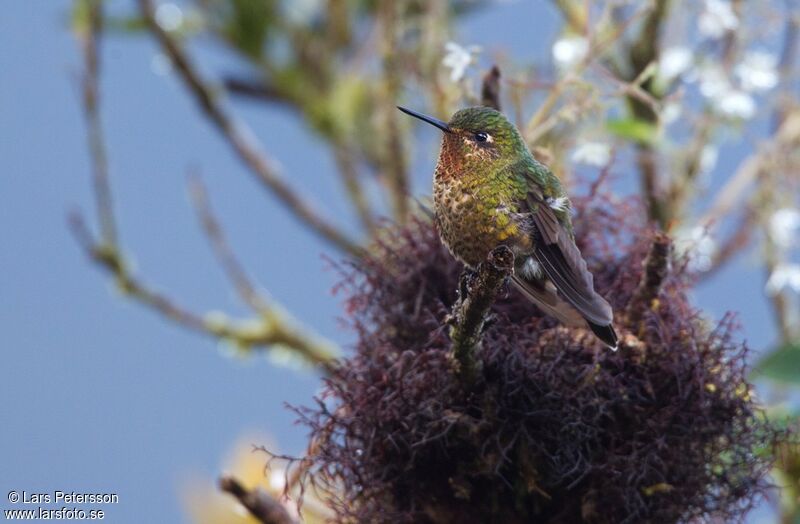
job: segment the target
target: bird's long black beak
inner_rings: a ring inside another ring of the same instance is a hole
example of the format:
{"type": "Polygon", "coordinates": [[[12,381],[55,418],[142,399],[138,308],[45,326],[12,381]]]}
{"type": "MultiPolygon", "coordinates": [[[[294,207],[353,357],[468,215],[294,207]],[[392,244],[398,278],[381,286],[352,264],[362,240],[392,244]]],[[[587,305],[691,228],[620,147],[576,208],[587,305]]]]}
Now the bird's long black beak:
{"type": "Polygon", "coordinates": [[[445,132],[452,132],[449,126],[447,123],[427,115],[405,108],[401,106],[396,106],[399,110],[409,115],[424,121],[436,127],[445,132]]]}

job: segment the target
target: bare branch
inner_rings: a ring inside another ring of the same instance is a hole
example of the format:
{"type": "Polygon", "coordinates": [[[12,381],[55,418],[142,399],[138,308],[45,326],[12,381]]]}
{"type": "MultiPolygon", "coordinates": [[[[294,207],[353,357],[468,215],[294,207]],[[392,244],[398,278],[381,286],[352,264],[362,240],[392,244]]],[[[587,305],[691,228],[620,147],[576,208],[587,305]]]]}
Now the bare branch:
{"type": "Polygon", "coordinates": [[[643,262],[644,270],[641,280],[630,301],[627,308],[628,321],[631,326],[640,326],[644,313],[652,307],[654,302],[658,297],[664,279],[667,275],[671,248],[671,239],[664,233],[657,233],[654,237],[648,254],[643,262]]]}
{"type": "Polygon", "coordinates": [[[715,225],[737,205],[744,193],[756,179],[761,171],[771,162],[775,155],[784,150],[788,151],[800,144],[800,109],[796,109],[785,117],[782,123],[770,140],[765,143],[742,162],[737,170],[718,193],[715,201],[700,220],[700,225],[707,226],[715,225]]]}
{"type": "MultiPolygon", "coordinates": [[[[547,96],[534,114],[525,125],[523,135],[529,144],[535,143],[549,128],[551,120],[550,114],[556,106],[567,87],[578,82],[583,71],[595,61],[603,57],[609,47],[619,40],[630,26],[653,10],[653,6],[647,3],[627,19],[611,28],[603,27],[604,23],[599,24],[600,28],[595,35],[589,35],[590,48],[583,59],[559,80],[550,90],[547,96]]],[[[570,2],[558,2],[559,6],[570,4],[570,2]]]]}
{"type": "Polygon", "coordinates": [[[392,201],[395,221],[403,224],[408,217],[409,207],[409,184],[407,172],[407,161],[403,145],[403,138],[397,112],[394,107],[402,89],[403,80],[398,53],[400,38],[398,23],[400,17],[399,12],[404,3],[393,0],[381,0],[378,14],[381,25],[381,47],[383,71],[383,104],[381,104],[383,113],[383,155],[382,168],[387,174],[388,187],[392,201]]]}
{"type": "Polygon", "coordinates": [[[466,281],[462,286],[462,291],[466,291],[453,306],[452,320],[453,324],[450,331],[453,355],[458,365],[458,371],[467,384],[472,382],[478,370],[478,364],[473,355],[480,344],[483,330],[489,310],[506,277],[514,271],[514,255],[507,246],[499,246],[492,251],[484,262],[480,264],[474,273],[466,276],[466,281]]]}
{"type": "Polygon", "coordinates": [[[712,115],[706,112],[700,118],[693,136],[686,151],[684,164],[685,170],[678,172],[667,188],[665,198],[671,211],[672,216],[679,217],[685,214],[687,199],[695,188],[698,177],[701,173],[703,154],[712,137],[716,122],[712,115]]]}
{"type": "Polygon", "coordinates": [[[662,104],[660,100],[644,89],[642,88],[642,84],[650,78],[655,71],[655,63],[651,62],[634,80],[626,80],[621,78],[612,70],[599,63],[594,64],[592,68],[596,70],[617,87],[617,91],[615,95],[624,95],[627,97],[636,99],[641,103],[649,107],[654,113],[658,113],[661,109],[662,104]]]}
{"type": "MultiPolygon", "coordinates": [[[[361,179],[353,147],[335,134],[331,138],[334,157],[338,170],[348,196],[356,211],[363,227],[373,238],[377,231],[377,224],[362,186],[361,179]]],[[[304,111],[304,104],[292,98],[291,95],[268,84],[263,81],[232,77],[224,78],[224,83],[227,90],[237,95],[272,102],[282,103],[301,111],[304,111]]]]}
{"type": "Polygon", "coordinates": [[[236,77],[228,77],[223,80],[225,88],[230,92],[234,94],[246,97],[274,102],[280,102],[289,104],[293,102],[288,98],[284,92],[269,85],[262,81],[247,79],[236,77]]]}
{"type": "Polygon", "coordinates": [[[235,345],[248,348],[282,346],[296,352],[312,364],[317,365],[325,372],[330,371],[337,350],[335,345],[322,339],[308,335],[293,326],[286,314],[274,306],[262,311],[256,319],[238,322],[230,319],[209,314],[200,315],[181,305],[173,299],[155,290],[131,274],[117,247],[96,243],[89,232],[81,216],[74,212],[69,218],[71,229],[79,244],[90,259],[114,276],[119,289],[125,294],[170,320],[186,328],[215,338],[229,341],[235,345]]]}
{"type": "MultiPolygon", "coordinates": [[[[193,202],[204,231],[215,254],[224,271],[233,284],[242,300],[252,308],[257,315],[263,328],[261,332],[262,341],[260,345],[282,344],[312,363],[328,368],[334,353],[334,344],[309,334],[309,328],[299,329],[292,327],[293,321],[275,305],[269,303],[252,282],[228,243],[224,232],[212,211],[205,188],[199,177],[193,177],[190,181],[190,190],[193,202]]],[[[244,333],[237,333],[237,340],[243,339],[244,333]]]]}
{"type": "MultiPolygon", "coordinates": [[[[638,78],[653,64],[657,62],[659,57],[659,47],[661,31],[671,4],[670,0],[655,0],[653,7],[645,18],[637,39],[629,48],[629,61],[631,68],[631,80],[638,78]]],[[[649,104],[642,102],[639,98],[629,95],[628,102],[635,117],[639,120],[650,122],[657,122],[658,115],[649,104]]],[[[654,80],[652,76],[641,82],[633,81],[635,85],[640,85],[643,91],[658,99],[658,95],[653,90],[654,80]]]]}
{"type": "Polygon", "coordinates": [[[334,139],[333,148],[334,156],[338,170],[343,182],[349,198],[355,209],[358,215],[362,225],[373,238],[377,232],[377,224],[368,200],[361,183],[361,176],[352,146],[339,139],[334,139]]]}
{"type": "MultiPolygon", "coordinates": [[[[658,61],[659,53],[660,33],[670,5],[670,0],[655,0],[653,8],[646,17],[636,40],[629,48],[628,58],[633,82],[654,99],[660,102],[660,95],[654,91],[654,80],[652,76],[644,78],[645,73],[658,61]],[[641,82],[637,79],[645,78],[641,82]]],[[[637,165],[639,169],[640,183],[647,207],[648,218],[659,225],[662,229],[666,229],[672,219],[674,211],[665,197],[654,148],[651,143],[639,142],[637,146],[637,165]]],[[[658,121],[658,113],[652,104],[644,102],[641,98],[629,93],[626,100],[635,119],[655,125],[658,121]]]]}
{"type": "Polygon", "coordinates": [[[299,196],[293,189],[288,186],[274,163],[264,152],[254,138],[254,133],[242,122],[235,120],[223,107],[213,90],[203,78],[175,38],[156,23],[152,0],[139,0],[140,11],[149,29],[155,36],[162,49],[170,58],[177,71],[205,114],[216,126],[239,157],[288,210],[315,232],[335,246],[350,255],[358,257],[363,254],[363,248],[342,231],[331,224],[330,220],[322,217],[314,207],[299,196]]]}
{"type": "Polygon", "coordinates": [[[78,34],[83,53],[85,68],[82,78],[83,110],[87,125],[89,147],[92,160],[92,177],[97,218],[100,226],[100,234],[103,243],[112,246],[116,244],[116,227],[113,212],[113,202],[109,179],[108,162],[99,108],[100,90],[99,82],[101,65],[99,51],[103,28],[103,4],[101,0],[86,0],[88,7],[88,27],[86,31],[78,34]]]}
{"type": "Polygon", "coordinates": [[[494,65],[483,77],[481,94],[482,104],[484,106],[491,107],[499,111],[501,110],[500,95],[500,81],[501,73],[498,66],[494,65]]]}
{"type": "Polygon", "coordinates": [[[69,224],[78,243],[89,258],[111,274],[122,292],[166,318],[186,328],[245,347],[264,347],[282,345],[296,352],[312,363],[328,371],[337,348],[329,342],[307,335],[294,327],[285,314],[274,305],[267,307],[265,301],[258,302],[256,293],[228,248],[210,211],[204,215],[207,231],[213,230],[218,254],[227,273],[231,275],[240,293],[250,293],[246,301],[258,311],[259,315],[255,320],[239,323],[207,315],[197,314],[166,295],[155,290],[133,275],[120,250],[109,181],[109,172],[100,114],[99,96],[99,81],[100,61],[98,50],[103,20],[100,0],[87,0],[89,4],[89,30],[78,34],[84,51],[85,69],[83,77],[83,107],[89,129],[88,133],[93,173],[93,185],[98,218],[101,228],[99,239],[95,239],[80,214],[76,212],[69,215],[69,224]]]}
{"type": "Polygon", "coordinates": [[[233,496],[255,519],[264,524],[295,524],[296,522],[288,513],[281,503],[262,490],[257,488],[252,490],[248,490],[236,479],[230,476],[224,476],[219,479],[219,486],[220,490],[233,496]]]}
{"type": "Polygon", "coordinates": [[[153,309],[165,317],[185,327],[196,331],[207,332],[208,330],[202,317],[178,305],[171,299],[147,286],[131,275],[127,265],[120,254],[116,246],[95,242],[84,221],[79,213],[73,212],[69,217],[69,223],[74,236],[89,258],[114,276],[119,289],[124,293],[153,309]]]}
{"type": "Polygon", "coordinates": [[[657,163],[657,158],[656,153],[651,146],[643,144],[637,144],[636,162],[639,172],[640,183],[642,195],[646,206],[647,214],[649,220],[659,225],[662,229],[666,228],[669,221],[670,214],[664,198],[657,163]]]}
{"type": "Polygon", "coordinates": [[[221,266],[233,284],[242,300],[258,313],[269,309],[267,302],[256,289],[228,243],[223,231],[210,206],[206,189],[199,176],[191,176],[189,182],[189,186],[191,198],[205,233],[214,252],[221,266]]]}
{"type": "Polygon", "coordinates": [[[792,89],[792,83],[797,65],[797,56],[800,49],[799,41],[800,37],[800,18],[796,10],[797,4],[796,0],[786,0],[786,6],[785,25],[778,67],[780,80],[779,84],[782,88],[778,96],[778,105],[772,117],[772,130],[778,129],[782,122],[788,107],[794,99],[792,89]]]}
{"type": "Polygon", "coordinates": [[[749,244],[756,224],[756,216],[751,208],[744,210],[733,230],[724,242],[720,242],[719,248],[717,249],[712,261],[711,266],[708,270],[698,275],[701,279],[705,280],[715,274],[731,260],[743,249],[749,244]]]}
{"type": "Polygon", "coordinates": [[[555,5],[561,12],[571,29],[577,33],[584,34],[587,29],[587,13],[586,4],[583,2],[578,2],[574,0],[554,0],[555,5]]]}

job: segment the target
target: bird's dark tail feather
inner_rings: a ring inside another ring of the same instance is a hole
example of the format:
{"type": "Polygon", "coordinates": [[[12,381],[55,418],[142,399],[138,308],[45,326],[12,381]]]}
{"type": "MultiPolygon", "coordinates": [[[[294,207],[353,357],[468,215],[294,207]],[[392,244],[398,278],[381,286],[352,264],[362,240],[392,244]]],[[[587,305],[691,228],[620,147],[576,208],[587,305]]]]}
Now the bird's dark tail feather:
{"type": "Polygon", "coordinates": [[[596,336],[613,350],[617,351],[618,338],[616,332],[611,324],[605,325],[599,325],[587,321],[590,328],[596,336]]]}

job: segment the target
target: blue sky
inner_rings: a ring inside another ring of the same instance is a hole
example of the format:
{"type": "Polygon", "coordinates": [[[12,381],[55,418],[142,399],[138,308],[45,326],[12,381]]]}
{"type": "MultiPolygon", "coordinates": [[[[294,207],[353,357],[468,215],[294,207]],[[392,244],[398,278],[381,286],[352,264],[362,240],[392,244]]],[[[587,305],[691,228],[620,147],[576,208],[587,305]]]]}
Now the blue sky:
{"type": "MultiPolygon", "coordinates": [[[[0,19],[0,224],[0,328],[3,334],[0,358],[0,491],[102,491],[119,493],[120,504],[106,508],[111,522],[139,522],[153,511],[160,523],[185,520],[177,495],[182,484],[193,472],[213,478],[220,472],[220,461],[240,435],[254,431],[272,434],[286,452],[301,452],[305,435],[283,403],[306,404],[319,386],[315,376],[274,366],[263,358],[229,359],[214,341],[183,331],[119,296],[105,277],[87,262],[68,233],[64,215],[74,205],[90,212],[89,167],[76,81],[82,64],[66,23],[68,2],[8,2],[0,19]]],[[[185,184],[187,170],[197,167],[210,187],[213,203],[235,247],[262,286],[291,311],[326,336],[345,344],[351,336],[338,325],[339,300],[329,292],[337,277],[320,256],[328,251],[265,194],[196,110],[175,78],[154,75],[150,69],[155,48],[147,38],[110,38],[104,45],[103,107],[122,242],[144,279],[199,311],[215,308],[244,313],[212,258],[189,204],[185,184]]],[[[296,187],[305,189],[332,216],[346,224],[342,194],[325,150],[287,112],[237,104],[296,187]]],[[[556,33],[555,14],[546,4],[507,2],[467,19],[459,29],[459,42],[483,45],[487,56],[504,49],[513,57],[543,56],[556,33]]],[[[740,311],[745,335],[755,348],[765,347],[775,336],[762,295],[762,276],[750,268],[747,257],[742,257],[697,291],[697,302],[717,318],[728,309],[740,311]]],[[[421,129],[416,188],[421,193],[428,187],[436,143],[434,132],[421,129]]],[[[721,173],[737,156],[722,154],[721,173]]]]}

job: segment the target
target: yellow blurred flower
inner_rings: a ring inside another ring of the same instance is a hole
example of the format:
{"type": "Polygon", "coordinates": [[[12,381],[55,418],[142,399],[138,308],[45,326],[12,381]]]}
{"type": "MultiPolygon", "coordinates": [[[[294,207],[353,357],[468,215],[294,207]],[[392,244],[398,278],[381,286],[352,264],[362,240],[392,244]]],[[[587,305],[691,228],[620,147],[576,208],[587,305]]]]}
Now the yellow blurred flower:
{"type": "MultiPolygon", "coordinates": [[[[277,449],[268,436],[251,434],[240,438],[233,447],[228,457],[224,460],[219,476],[232,476],[247,490],[261,489],[283,505],[288,514],[300,522],[297,504],[299,493],[299,485],[290,490],[289,499],[283,496],[286,479],[286,464],[278,460],[268,464],[269,458],[264,452],[254,451],[254,445],[263,445],[268,449],[277,449]]],[[[183,504],[192,521],[198,524],[260,524],[232,495],[221,492],[218,486],[218,478],[207,478],[199,474],[184,483],[182,491],[183,504]]],[[[302,507],[302,522],[309,524],[322,524],[331,518],[333,514],[313,487],[309,486],[304,493],[302,507]]]]}

